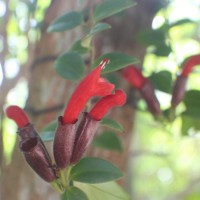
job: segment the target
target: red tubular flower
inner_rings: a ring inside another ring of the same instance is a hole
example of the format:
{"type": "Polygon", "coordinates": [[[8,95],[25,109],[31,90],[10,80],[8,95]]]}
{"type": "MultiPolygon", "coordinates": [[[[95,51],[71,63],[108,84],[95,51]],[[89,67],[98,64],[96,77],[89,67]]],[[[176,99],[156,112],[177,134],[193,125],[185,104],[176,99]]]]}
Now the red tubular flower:
{"type": "Polygon", "coordinates": [[[115,94],[108,95],[99,100],[97,103],[89,113],[90,116],[94,119],[98,121],[102,119],[109,109],[110,109],[115,106],[122,106],[126,101],[126,94],[121,90],[117,90],[116,89],[115,94]]]}
{"type": "Polygon", "coordinates": [[[175,108],[183,99],[185,95],[185,91],[186,87],[187,79],[189,75],[192,71],[195,66],[200,64],[200,54],[199,54],[191,56],[187,59],[186,60],[183,64],[183,68],[181,73],[177,78],[173,88],[171,103],[172,108],[175,108]]]}
{"type": "Polygon", "coordinates": [[[121,90],[116,90],[115,94],[108,95],[99,100],[97,103],[89,113],[84,113],[83,119],[82,120],[77,130],[71,161],[72,165],[76,163],[80,160],[89,144],[90,144],[98,128],[100,120],[104,117],[108,110],[115,106],[119,106],[123,105],[126,101],[126,94],[121,90]]]}
{"type": "Polygon", "coordinates": [[[125,79],[135,88],[139,89],[142,88],[145,83],[146,83],[147,79],[147,78],[144,77],[141,72],[136,66],[132,65],[129,66],[123,69],[122,74],[125,79]]]}
{"type": "Polygon", "coordinates": [[[103,96],[111,94],[113,89],[114,89],[114,85],[108,82],[104,79],[100,77],[100,73],[101,71],[109,61],[108,59],[104,59],[99,65],[99,66],[94,69],[91,73],[82,80],[72,95],[65,110],[63,118],[63,122],[64,124],[76,122],[78,117],[80,113],[83,109],[88,100],[93,96],[103,96]]]}
{"type": "Polygon", "coordinates": [[[51,161],[48,153],[46,149],[41,141],[39,137],[30,137],[32,138],[27,138],[21,141],[20,142],[20,149],[23,153],[26,160],[30,167],[43,179],[48,182],[51,182],[55,180],[56,178],[55,171],[53,170],[51,161]]]}
{"type": "Polygon", "coordinates": [[[73,149],[74,141],[75,137],[75,133],[76,123],[72,124],[63,124],[62,121],[62,117],[59,117],[58,120],[58,124],[55,135],[53,147],[53,151],[56,164],[59,169],[64,169],[69,163],[70,165],[70,161],[73,149]]]}
{"type": "Polygon", "coordinates": [[[42,178],[46,181],[50,182],[57,178],[56,177],[54,169],[53,170],[51,159],[47,151],[45,146],[39,136],[37,132],[29,121],[29,120],[26,114],[20,107],[16,106],[9,106],[5,111],[7,116],[11,119],[15,121],[18,126],[18,132],[17,132],[21,138],[20,145],[20,150],[22,151],[27,162],[34,171],[42,178]]]}
{"type": "Polygon", "coordinates": [[[188,77],[188,76],[191,72],[195,66],[200,64],[200,54],[196,54],[198,55],[194,55],[188,58],[183,64],[183,69],[180,76],[187,77],[188,77]]]}
{"type": "Polygon", "coordinates": [[[155,116],[157,116],[161,114],[161,111],[159,102],[156,96],[155,95],[154,87],[153,86],[149,80],[148,80],[140,90],[142,96],[146,102],[147,105],[150,112],[155,116]]]}
{"type": "Polygon", "coordinates": [[[9,106],[6,110],[5,112],[8,118],[9,118],[15,121],[19,128],[25,127],[29,122],[29,120],[26,114],[20,107],[13,105],[14,106],[9,106]]]}
{"type": "Polygon", "coordinates": [[[139,90],[147,105],[150,112],[154,115],[159,115],[161,114],[160,105],[155,94],[153,86],[149,80],[147,79],[149,78],[144,77],[140,70],[136,67],[132,65],[127,67],[122,71],[123,77],[135,88],[139,90]]]}

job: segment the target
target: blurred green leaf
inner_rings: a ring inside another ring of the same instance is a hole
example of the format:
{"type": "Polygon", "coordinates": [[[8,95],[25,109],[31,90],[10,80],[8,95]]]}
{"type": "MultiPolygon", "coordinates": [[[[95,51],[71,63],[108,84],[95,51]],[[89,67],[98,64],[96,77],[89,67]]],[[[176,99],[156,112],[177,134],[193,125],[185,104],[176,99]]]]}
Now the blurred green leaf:
{"type": "Polygon", "coordinates": [[[138,37],[137,37],[139,42],[144,45],[147,46],[153,45],[157,46],[161,44],[164,44],[165,42],[165,33],[163,31],[159,30],[145,30],[147,31],[143,31],[139,33],[138,37]]]}
{"type": "Polygon", "coordinates": [[[46,131],[55,131],[55,130],[57,126],[57,120],[55,120],[51,122],[45,126],[42,130],[43,132],[46,131]]]}
{"type": "Polygon", "coordinates": [[[114,84],[116,88],[119,88],[120,86],[119,82],[120,84],[121,75],[117,73],[113,73],[115,72],[111,73],[108,73],[103,75],[103,77],[109,81],[110,83],[114,84]]]}
{"type": "Polygon", "coordinates": [[[54,64],[55,69],[58,74],[65,79],[77,80],[82,78],[84,73],[85,66],[82,58],[78,53],[74,52],[69,52],[62,55],[57,58],[54,64]]]}
{"type": "Polygon", "coordinates": [[[48,28],[47,31],[50,32],[59,32],[72,29],[73,28],[74,28],[79,25],[83,22],[83,18],[81,14],[78,12],[72,11],[70,12],[65,14],[59,17],[54,21],[52,23],[48,28]]]}
{"type": "Polygon", "coordinates": [[[186,18],[184,19],[182,19],[170,24],[169,27],[169,28],[173,28],[171,27],[182,25],[188,23],[196,23],[190,19],[186,18]]]}
{"type": "Polygon", "coordinates": [[[164,43],[156,46],[155,45],[155,49],[153,53],[158,56],[164,56],[165,57],[169,55],[172,51],[171,47],[167,45],[164,43]]]}
{"type": "Polygon", "coordinates": [[[83,41],[79,40],[75,42],[70,49],[70,51],[75,52],[82,54],[84,54],[88,52],[89,50],[89,49],[83,46],[82,46],[81,42],[83,41]]]}
{"type": "Polygon", "coordinates": [[[171,92],[172,79],[172,75],[169,71],[165,70],[163,71],[159,71],[161,72],[154,73],[149,77],[153,84],[155,88],[159,90],[164,92],[169,93],[171,92]]]}
{"type": "Polygon", "coordinates": [[[128,194],[124,191],[125,190],[116,183],[114,182],[103,183],[101,184],[86,184],[78,182],[76,182],[75,185],[82,189],[87,195],[89,199],[90,200],[127,200],[131,200],[131,199],[128,194]]]}
{"type": "Polygon", "coordinates": [[[84,192],[78,188],[76,187],[69,187],[63,194],[62,193],[61,200],[88,200],[88,198],[84,192]]]}
{"type": "Polygon", "coordinates": [[[55,140],[54,139],[54,131],[44,131],[40,133],[40,138],[41,136],[42,141],[47,142],[55,140]]]}
{"type": "Polygon", "coordinates": [[[100,32],[111,28],[111,26],[110,25],[106,23],[102,23],[100,22],[99,24],[98,22],[90,32],[89,35],[93,35],[100,32]]]}
{"type": "Polygon", "coordinates": [[[121,142],[119,138],[115,133],[108,131],[102,133],[94,139],[92,144],[97,147],[104,148],[102,149],[112,150],[120,152],[123,150],[121,142]]]}
{"type": "Polygon", "coordinates": [[[185,115],[196,118],[200,118],[200,91],[198,90],[191,90],[187,92],[185,96],[184,101],[186,107],[186,111],[184,113],[185,115]]]}
{"type": "Polygon", "coordinates": [[[139,62],[138,59],[132,56],[130,56],[126,54],[117,52],[112,52],[114,53],[103,54],[105,55],[101,56],[94,62],[93,67],[93,68],[99,65],[99,64],[103,59],[108,58],[110,61],[110,63],[106,65],[105,69],[101,72],[103,73],[107,73],[111,72],[116,71],[125,67],[128,65],[137,63],[139,62]]]}
{"type": "Polygon", "coordinates": [[[82,182],[87,183],[101,183],[110,181],[115,180],[121,178],[123,174],[122,173],[119,169],[112,164],[105,160],[98,158],[84,158],[78,162],[71,170],[70,175],[70,179],[74,181],[82,182]]]}
{"type": "Polygon", "coordinates": [[[95,22],[97,22],[101,20],[111,16],[120,12],[135,5],[135,3],[131,0],[107,0],[102,3],[98,5],[97,6],[94,11],[94,18],[95,22]]]}
{"type": "Polygon", "coordinates": [[[112,119],[104,117],[101,121],[101,124],[108,127],[116,130],[122,132],[124,130],[122,126],[120,125],[122,124],[120,124],[116,121],[112,119]]]}
{"type": "Polygon", "coordinates": [[[199,119],[191,117],[192,116],[188,116],[184,114],[181,116],[182,123],[181,130],[183,135],[188,135],[188,130],[191,128],[193,128],[197,130],[200,130],[200,126],[199,119]]]}

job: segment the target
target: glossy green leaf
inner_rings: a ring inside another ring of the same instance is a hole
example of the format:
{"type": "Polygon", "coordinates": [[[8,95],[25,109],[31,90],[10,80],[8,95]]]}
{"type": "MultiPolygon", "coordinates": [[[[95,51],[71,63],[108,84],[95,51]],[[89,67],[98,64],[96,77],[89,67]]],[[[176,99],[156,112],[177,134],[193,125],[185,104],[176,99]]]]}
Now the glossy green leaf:
{"type": "Polygon", "coordinates": [[[82,182],[87,183],[101,183],[110,181],[115,180],[121,178],[123,174],[122,173],[118,168],[109,162],[105,160],[98,158],[84,158],[78,162],[72,169],[70,173],[70,179],[74,181],[82,182]]]}
{"type": "Polygon", "coordinates": [[[110,61],[110,63],[106,65],[105,69],[101,71],[103,72],[101,73],[107,73],[119,70],[131,64],[134,64],[139,62],[140,61],[136,58],[132,56],[130,56],[126,54],[118,52],[114,52],[112,53],[104,54],[104,55],[100,57],[94,62],[93,67],[93,68],[99,65],[99,64],[103,59],[108,58],[110,61]]]}
{"type": "Polygon", "coordinates": [[[74,184],[84,191],[87,195],[89,199],[90,200],[127,200],[131,200],[131,197],[125,192],[123,188],[118,185],[118,184],[114,182],[110,182],[98,184],[88,184],[77,182],[74,184]]]}
{"type": "Polygon", "coordinates": [[[108,73],[103,75],[103,77],[111,83],[115,85],[116,88],[119,88],[120,86],[121,75],[118,73],[113,73],[115,72],[111,73],[108,73]]]}
{"type": "Polygon", "coordinates": [[[200,91],[198,90],[191,90],[187,92],[184,99],[184,102],[186,106],[186,111],[184,113],[185,115],[190,116],[196,118],[200,118],[200,91]]]}
{"type": "Polygon", "coordinates": [[[171,27],[182,25],[188,23],[196,23],[190,19],[186,18],[184,19],[182,19],[175,22],[169,25],[171,26],[168,27],[173,28],[171,27]]]}
{"type": "Polygon", "coordinates": [[[72,29],[79,25],[83,22],[83,18],[82,15],[78,12],[72,11],[70,12],[65,14],[59,17],[48,27],[47,31],[50,32],[59,32],[72,29]]]}
{"type": "Polygon", "coordinates": [[[101,120],[101,124],[108,127],[116,130],[122,132],[123,131],[123,127],[120,125],[122,124],[120,124],[116,121],[112,119],[108,118],[104,117],[106,118],[104,118],[101,120]]]}
{"type": "Polygon", "coordinates": [[[116,151],[121,152],[123,150],[121,142],[119,138],[115,133],[110,131],[107,131],[102,133],[94,139],[92,144],[97,147],[103,148],[104,149],[116,151]]]}
{"type": "Polygon", "coordinates": [[[55,69],[58,74],[65,79],[76,80],[80,79],[83,77],[85,66],[82,58],[78,53],[74,52],[68,52],[58,57],[54,64],[55,69]]]}
{"type": "Polygon", "coordinates": [[[86,194],[80,189],[76,187],[70,187],[62,194],[61,199],[62,200],[89,200],[86,194]]]}
{"type": "Polygon", "coordinates": [[[70,49],[70,51],[76,52],[82,54],[88,53],[89,49],[83,46],[82,46],[81,42],[83,41],[79,40],[75,42],[70,49]]]}
{"type": "Polygon", "coordinates": [[[94,11],[94,18],[95,22],[97,22],[101,20],[111,16],[120,12],[135,5],[136,4],[132,1],[134,0],[105,0],[105,1],[97,6],[94,11]]]}
{"type": "Polygon", "coordinates": [[[54,133],[55,135],[54,131],[45,131],[40,133],[40,138],[41,136],[42,141],[47,142],[55,140],[54,139],[54,133]]]}
{"type": "Polygon", "coordinates": [[[169,71],[165,70],[163,71],[159,71],[161,72],[154,73],[149,77],[153,84],[155,88],[159,90],[167,93],[171,93],[172,78],[172,74],[169,71]]]}

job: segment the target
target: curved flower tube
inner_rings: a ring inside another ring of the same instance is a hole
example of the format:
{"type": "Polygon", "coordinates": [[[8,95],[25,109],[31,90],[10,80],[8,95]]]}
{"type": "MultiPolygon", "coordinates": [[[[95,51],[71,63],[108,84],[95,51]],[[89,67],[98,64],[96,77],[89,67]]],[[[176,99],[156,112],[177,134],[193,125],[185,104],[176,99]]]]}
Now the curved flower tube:
{"type": "Polygon", "coordinates": [[[63,124],[72,123],[76,122],[79,115],[85,106],[88,100],[93,96],[103,96],[111,94],[113,89],[114,89],[114,85],[108,82],[103,78],[100,77],[100,73],[101,71],[109,61],[108,59],[104,59],[95,69],[82,80],[72,95],[64,112],[63,120],[63,124]]]}
{"type": "Polygon", "coordinates": [[[108,111],[110,109],[115,106],[122,106],[126,101],[126,94],[121,90],[117,90],[116,89],[115,94],[108,95],[100,99],[89,113],[84,113],[83,119],[82,120],[78,128],[76,135],[73,152],[71,160],[71,163],[74,164],[78,162],[80,160],[84,153],[86,149],[93,139],[94,135],[98,128],[100,121],[105,115],[108,111]]]}

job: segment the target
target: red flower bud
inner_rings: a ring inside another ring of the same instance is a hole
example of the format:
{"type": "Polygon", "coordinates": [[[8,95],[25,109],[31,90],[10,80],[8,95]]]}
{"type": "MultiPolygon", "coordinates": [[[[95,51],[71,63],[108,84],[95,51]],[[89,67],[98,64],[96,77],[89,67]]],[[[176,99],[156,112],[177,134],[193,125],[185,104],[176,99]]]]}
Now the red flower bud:
{"type": "Polygon", "coordinates": [[[8,118],[13,119],[15,121],[19,128],[21,128],[25,126],[29,123],[29,120],[26,114],[20,107],[14,105],[12,106],[7,107],[6,111],[5,112],[8,118]]]}
{"type": "Polygon", "coordinates": [[[101,120],[108,111],[110,109],[115,106],[122,106],[126,101],[126,94],[121,90],[117,90],[116,89],[115,94],[108,95],[99,100],[97,103],[89,113],[90,116],[94,119],[98,121],[101,120]]]}
{"type": "Polygon", "coordinates": [[[176,82],[175,82],[172,94],[171,104],[174,109],[183,99],[185,94],[185,90],[187,81],[187,77],[183,76],[179,76],[178,78],[177,76],[176,82]]]}
{"type": "Polygon", "coordinates": [[[183,69],[181,73],[181,76],[186,77],[190,74],[193,69],[194,66],[195,68],[195,66],[200,64],[200,54],[196,54],[198,55],[194,55],[188,58],[183,64],[183,69]]]}
{"type": "Polygon", "coordinates": [[[71,159],[71,163],[74,164],[75,164],[80,160],[89,144],[90,144],[98,128],[99,122],[91,118],[88,113],[84,113],[83,118],[81,122],[78,127],[75,140],[72,157],[71,159]]]}
{"type": "Polygon", "coordinates": [[[122,74],[125,79],[135,88],[139,89],[142,88],[145,83],[146,83],[147,79],[147,78],[144,77],[141,72],[136,66],[132,65],[129,66],[123,69],[122,74]]]}
{"type": "Polygon", "coordinates": [[[62,169],[66,167],[69,163],[70,165],[70,161],[73,149],[74,141],[75,137],[75,133],[76,123],[72,124],[63,124],[62,121],[62,117],[59,117],[58,120],[58,124],[57,129],[55,135],[53,147],[53,151],[55,160],[58,168],[62,169]]]}
{"type": "Polygon", "coordinates": [[[147,105],[150,112],[154,115],[160,115],[161,113],[160,105],[158,100],[156,96],[155,95],[154,88],[150,81],[147,81],[144,86],[140,89],[141,94],[146,102],[147,105]]]}
{"type": "Polygon", "coordinates": [[[56,179],[55,171],[53,169],[52,164],[47,151],[46,150],[40,139],[41,138],[35,137],[31,138],[27,138],[21,141],[20,144],[20,150],[22,151],[27,162],[34,171],[43,179],[48,182],[51,182],[56,179]]]}
{"type": "Polygon", "coordinates": [[[104,59],[99,65],[97,68],[96,68],[82,80],[72,95],[65,110],[63,118],[63,122],[64,124],[68,123],[72,123],[76,122],[78,117],[80,113],[83,109],[88,100],[93,96],[104,96],[110,94],[114,88],[114,85],[108,82],[104,79],[100,77],[100,73],[101,71],[109,61],[108,59],[104,59]]]}

